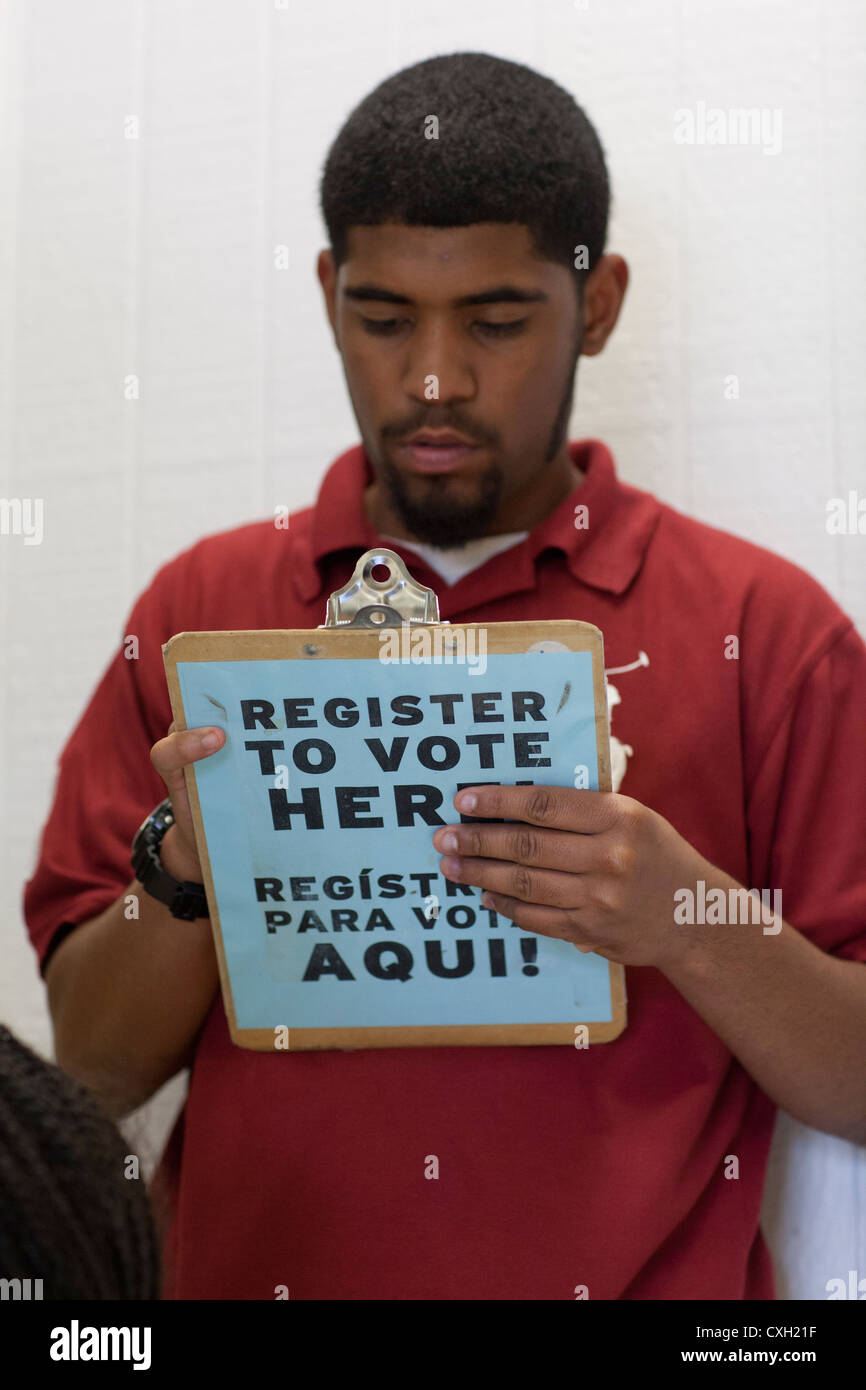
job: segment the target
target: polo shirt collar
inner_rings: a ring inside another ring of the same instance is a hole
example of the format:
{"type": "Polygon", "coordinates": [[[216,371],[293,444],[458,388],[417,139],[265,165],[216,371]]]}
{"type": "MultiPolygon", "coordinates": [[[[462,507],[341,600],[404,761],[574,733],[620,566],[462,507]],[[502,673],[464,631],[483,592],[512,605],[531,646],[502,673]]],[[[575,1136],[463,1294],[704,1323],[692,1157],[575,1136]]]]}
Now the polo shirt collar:
{"type": "Polygon", "coordinates": [[[448,596],[442,604],[450,613],[535,586],[535,563],[544,550],[560,550],[570,572],[579,582],[613,594],[622,594],[636,576],[661,515],[661,505],[654,496],[619,481],[611,452],[602,441],[590,438],[568,442],[572,461],[577,471],[575,488],[520,544],[495,556],[450,586],[414,552],[402,549],[396,541],[384,542],[366,519],[362,494],[373,478],[373,470],[362,445],[354,446],[335,459],[321,483],[306,543],[296,555],[295,581],[301,597],[308,602],[320,595],[324,584],[319,562],[340,550],[364,551],[387,543],[416,571],[423,566],[437,592],[448,596]]]}

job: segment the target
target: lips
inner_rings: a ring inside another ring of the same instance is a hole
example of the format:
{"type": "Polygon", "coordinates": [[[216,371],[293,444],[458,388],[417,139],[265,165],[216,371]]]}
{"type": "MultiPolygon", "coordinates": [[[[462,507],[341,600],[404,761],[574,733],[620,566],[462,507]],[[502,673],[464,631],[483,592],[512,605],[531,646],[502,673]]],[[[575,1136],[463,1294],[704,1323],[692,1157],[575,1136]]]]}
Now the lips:
{"type": "Polygon", "coordinates": [[[399,446],[399,452],[413,472],[428,474],[450,472],[460,467],[477,452],[480,446],[453,431],[419,431],[399,446]]]}
{"type": "Polygon", "coordinates": [[[474,442],[454,431],[446,430],[437,431],[433,430],[421,430],[409,437],[405,442],[411,446],[422,445],[428,445],[442,447],[448,447],[454,445],[472,446],[474,442]]]}

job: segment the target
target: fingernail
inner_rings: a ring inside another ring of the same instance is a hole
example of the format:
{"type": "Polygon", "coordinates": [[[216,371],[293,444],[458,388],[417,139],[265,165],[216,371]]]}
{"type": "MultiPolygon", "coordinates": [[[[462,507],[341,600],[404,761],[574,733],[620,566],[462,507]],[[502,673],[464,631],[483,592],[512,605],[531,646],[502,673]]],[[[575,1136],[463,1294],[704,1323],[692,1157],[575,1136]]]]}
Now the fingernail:
{"type": "Polygon", "coordinates": [[[201,743],[204,748],[211,749],[216,747],[218,743],[218,735],[212,731],[202,736],[201,743]]]}
{"type": "Polygon", "coordinates": [[[440,843],[440,847],[446,851],[456,851],[458,847],[457,837],[455,832],[449,830],[442,835],[440,843]]]}
{"type": "Polygon", "coordinates": [[[471,812],[476,807],[477,801],[477,797],[475,793],[469,792],[460,792],[455,799],[455,805],[459,811],[471,812]]]}

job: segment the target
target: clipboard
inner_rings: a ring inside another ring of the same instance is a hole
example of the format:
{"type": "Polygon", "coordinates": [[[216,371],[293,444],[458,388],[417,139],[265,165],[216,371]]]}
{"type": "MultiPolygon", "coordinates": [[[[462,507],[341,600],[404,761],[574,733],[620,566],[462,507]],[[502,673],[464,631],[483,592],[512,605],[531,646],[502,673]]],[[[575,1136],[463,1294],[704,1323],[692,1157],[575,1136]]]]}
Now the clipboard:
{"type": "Polygon", "coordinates": [[[219,726],[228,734],[221,750],[184,768],[230,1034],[235,1045],[260,1051],[448,1046],[587,1045],[614,1040],[627,1025],[624,967],[564,942],[528,932],[480,905],[481,888],[445,881],[432,840],[434,826],[465,820],[452,805],[457,788],[486,782],[530,782],[611,790],[608,716],[600,629],[575,619],[455,625],[440,620],[437,594],[414,580],[395,551],[380,547],[361,556],[349,582],[328,598],[325,623],[315,629],[179,632],[161,648],[176,727],[219,726]]]}

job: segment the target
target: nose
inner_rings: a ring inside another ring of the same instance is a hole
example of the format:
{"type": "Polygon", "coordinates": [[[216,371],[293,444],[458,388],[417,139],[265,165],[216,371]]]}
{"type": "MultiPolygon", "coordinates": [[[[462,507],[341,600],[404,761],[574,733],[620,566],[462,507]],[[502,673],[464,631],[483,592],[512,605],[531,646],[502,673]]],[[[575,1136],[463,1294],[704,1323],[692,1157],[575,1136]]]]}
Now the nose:
{"type": "Polygon", "coordinates": [[[469,356],[469,348],[463,335],[441,317],[432,317],[416,326],[409,341],[402,385],[408,395],[417,401],[444,400],[469,400],[475,396],[477,389],[475,372],[469,356]]]}

